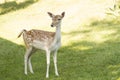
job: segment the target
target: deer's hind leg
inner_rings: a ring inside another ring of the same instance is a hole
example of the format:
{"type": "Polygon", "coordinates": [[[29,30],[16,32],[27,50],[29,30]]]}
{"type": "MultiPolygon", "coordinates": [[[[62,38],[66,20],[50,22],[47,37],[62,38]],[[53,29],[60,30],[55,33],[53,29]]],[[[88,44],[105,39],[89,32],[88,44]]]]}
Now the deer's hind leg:
{"type": "Polygon", "coordinates": [[[30,72],[34,73],[33,72],[31,62],[31,61],[30,57],[32,53],[32,49],[34,48],[30,47],[26,49],[26,52],[24,56],[24,65],[25,69],[24,67],[25,73],[27,76],[27,66],[29,63],[30,72]]]}

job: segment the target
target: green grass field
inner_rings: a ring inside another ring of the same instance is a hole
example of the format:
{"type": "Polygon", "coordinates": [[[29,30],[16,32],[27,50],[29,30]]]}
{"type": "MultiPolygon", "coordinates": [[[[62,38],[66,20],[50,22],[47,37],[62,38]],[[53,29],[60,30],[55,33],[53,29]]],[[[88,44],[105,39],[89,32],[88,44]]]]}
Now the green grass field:
{"type": "MultiPolygon", "coordinates": [[[[51,59],[50,74],[50,80],[95,80],[118,80],[120,73],[120,59],[119,61],[120,55],[120,41],[119,30],[120,32],[119,24],[115,24],[110,22],[110,26],[107,22],[101,22],[99,23],[93,24],[92,26],[88,26],[93,29],[89,31],[82,31],[70,34],[75,36],[79,34],[86,34],[88,39],[84,40],[70,41],[68,42],[71,43],[66,46],[62,46],[58,53],[58,67],[60,75],[59,77],[56,77],[54,73],[54,68],[52,60],[51,59]],[[106,30],[115,30],[116,32],[112,34],[104,34],[104,37],[108,39],[106,41],[101,43],[97,43],[91,40],[89,40],[90,37],[94,37],[92,35],[88,35],[91,33],[95,31],[97,33],[95,34],[99,37],[98,33],[103,31],[106,30]]],[[[0,79],[3,80],[37,80],[35,79],[44,80],[45,78],[46,66],[46,62],[45,55],[43,51],[39,51],[34,54],[32,58],[33,68],[35,73],[33,74],[24,75],[24,69],[23,60],[24,56],[25,48],[24,46],[21,46],[4,39],[0,38],[0,79]]]]}
{"type": "MultiPolygon", "coordinates": [[[[112,18],[111,16],[106,16],[106,18],[99,20],[95,19],[88,22],[88,21],[83,24],[79,23],[79,19],[76,19],[74,14],[75,13],[71,14],[73,16],[68,16],[68,12],[65,17],[67,17],[63,20],[62,33],[62,47],[59,49],[58,54],[58,69],[60,76],[56,78],[54,71],[54,67],[52,58],[52,54],[51,57],[50,71],[50,75],[49,79],[45,79],[46,69],[46,61],[45,52],[43,51],[38,50],[32,57],[32,62],[34,73],[35,74],[31,74],[30,71],[27,76],[24,73],[24,60],[25,47],[24,47],[22,38],[18,39],[16,38],[19,33],[19,31],[23,29],[24,28],[33,28],[49,30],[53,31],[51,28],[47,27],[39,27],[35,26],[39,23],[39,21],[33,22],[29,22],[31,19],[36,20],[36,18],[41,18],[41,16],[48,16],[46,15],[48,14],[37,16],[40,14],[33,14],[35,13],[33,12],[37,13],[38,4],[40,4],[40,1],[36,2],[38,3],[31,4],[31,6],[21,10],[5,13],[6,14],[0,16],[0,68],[0,80],[120,80],[120,23],[119,25],[120,20],[119,19],[120,17],[116,18],[112,18]],[[78,21],[78,22],[74,27],[67,25],[65,24],[69,24],[74,25],[74,20],[71,24],[69,21],[70,20],[74,19],[78,21]],[[35,6],[36,7],[35,12],[34,10],[35,6]],[[26,23],[21,22],[21,20],[25,22],[26,23]],[[29,18],[28,20],[24,18],[29,18]],[[32,26],[28,27],[26,27],[30,25],[32,26]]],[[[102,0],[98,1],[94,0],[97,2],[94,4],[103,3],[102,0]]],[[[44,4],[44,2],[42,2],[42,7],[44,4]]],[[[50,1],[46,2],[50,4],[50,1]]],[[[72,3],[75,4],[74,0],[72,3]]],[[[51,7],[54,8],[54,6],[51,7]]],[[[47,19],[46,17],[44,18],[47,19]]],[[[44,19],[43,22],[44,24],[44,19]]]]}

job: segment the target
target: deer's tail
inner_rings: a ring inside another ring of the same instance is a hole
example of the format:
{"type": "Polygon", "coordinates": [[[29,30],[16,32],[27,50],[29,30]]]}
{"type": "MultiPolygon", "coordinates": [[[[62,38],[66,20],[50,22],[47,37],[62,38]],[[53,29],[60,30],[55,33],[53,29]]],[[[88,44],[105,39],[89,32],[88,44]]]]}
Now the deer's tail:
{"type": "Polygon", "coordinates": [[[25,32],[28,32],[24,29],[19,33],[18,38],[25,32]]]}

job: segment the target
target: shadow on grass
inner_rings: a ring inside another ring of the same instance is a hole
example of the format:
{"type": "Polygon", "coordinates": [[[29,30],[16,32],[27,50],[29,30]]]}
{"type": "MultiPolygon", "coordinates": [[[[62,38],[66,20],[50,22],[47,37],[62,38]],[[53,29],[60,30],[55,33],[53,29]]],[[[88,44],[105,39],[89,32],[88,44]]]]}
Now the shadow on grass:
{"type": "MultiPolygon", "coordinates": [[[[89,30],[79,30],[68,33],[63,33],[63,35],[69,35],[72,37],[77,36],[80,34],[90,34],[90,33],[95,31],[96,32],[105,32],[104,36],[106,37],[104,38],[108,38],[108,39],[100,43],[97,43],[88,39],[89,40],[77,41],[78,42],[74,41],[67,46],[61,48],[60,53],[57,55],[61,55],[58,57],[60,57],[58,61],[65,61],[63,65],[62,62],[60,62],[60,67],[58,68],[64,67],[63,70],[65,72],[60,72],[64,74],[61,74],[67,77],[64,79],[67,80],[75,80],[73,79],[80,80],[116,80],[119,78],[120,72],[120,34],[119,20],[102,20],[104,21],[100,21],[92,22],[91,25],[84,27],[91,29],[89,30]],[[107,34],[105,31],[109,31],[110,33],[107,34]],[[111,31],[114,31],[112,34],[111,31]],[[66,76],[68,76],[69,74],[69,77],[66,76]]],[[[89,36],[92,36],[96,35],[98,34],[93,34],[89,36]]],[[[88,36],[86,37],[87,38],[88,36]]]]}
{"type": "Polygon", "coordinates": [[[73,36],[80,33],[88,33],[92,30],[81,30],[83,31],[79,30],[81,31],[78,30],[76,31],[74,31],[67,33],[62,32],[63,35],[69,35],[73,36]]]}
{"type": "Polygon", "coordinates": [[[120,42],[107,41],[103,43],[99,44],[94,43],[94,42],[83,41],[81,42],[76,42],[71,44],[71,45],[64,47],[62,47],[59,54],[57,55],[59,55],[58,59],[59,57],[58,63],[59,61],[59,67],[61,70],[60,74],[62,75],[63,78],[63,79],[68,80],[74,80],[72,79],[81,80],[113,80],[111,79],[116,80],[118,77],[119,79],[120,71],[120,50],[120,42]],[[90,47],[84,50],[78,49],[82,46],[83,47],[90,47]],[[62,62],[63,60],[64,62],[64,63],[62,62]],[[63,77],[63,76],[67,76],[65,77],[63,77]]]}
{"type": "MultiPolygon", "coordinates": [[[[46,64],[45,59],[46,61],[45,56],[46,55],[38,54],[37,54],[32,57],[36,57],[32,59],[33,69],[35,71],[35,75],[30,74],[29,69],[28,71],[28,75],[27,77],[24,73],[24,61],[25,47],[20,45],[18,45],[12,42],[2,38],[0,38],[0,79],[3,80],[34,80],[38,79],[37,80],[41,78],[42,77],[43,79],[41,80],[44,80],[45,76],[46,64]]],[[[40,53],[42,52],[37,52],[40,53]]]]}
{"type": "Polygon", "coordinates": [[[0,79],[3,80],[12,80],[11,78],[14,78],[12,79],[15,80],[14,77],[15,79],[15,76],[19,77],[17,75],[20,74],[22,73],[20,72],[24,70],[22,69],[23,65],[23,59],[22,61],[24,52],[24,47],[22,46],[18,46],[18,45],[11,42],[7,40],[0,38],[0,79]],[[18,74],[16,75],[14,74],[18,74]]]}
{"type": "Polygon", "coordinates": [[[6,13],[20,9],[25,8],[32,4],[37,2],[38,1],[40,0],[28,0],[19,4],[16,3],[16,1],[8,2],[1,4],[0,5],[0,15],[6,14],[6,13]]]}

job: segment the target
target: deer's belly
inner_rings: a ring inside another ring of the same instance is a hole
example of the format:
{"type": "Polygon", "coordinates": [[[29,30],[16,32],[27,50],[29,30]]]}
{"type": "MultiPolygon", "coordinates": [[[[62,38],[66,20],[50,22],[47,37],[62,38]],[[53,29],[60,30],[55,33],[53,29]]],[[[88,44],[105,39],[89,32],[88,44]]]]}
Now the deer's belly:
{"type": "Polygon", "coordinates": [[[35,48],[45,50],[46,48],[47,47],[45,42],[34,40],[32,46],[35,48]]]}
{"type": "Polygon", "coordinates": [[[39,49],[45,50],[48,49],[52,51],[56,50],[60,48],[61,44],[60,42],[50,45],[46,42],[45,42],[34,40],[32,44],[33,47],[39,49]]]}

